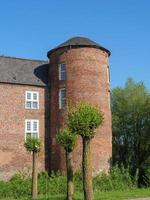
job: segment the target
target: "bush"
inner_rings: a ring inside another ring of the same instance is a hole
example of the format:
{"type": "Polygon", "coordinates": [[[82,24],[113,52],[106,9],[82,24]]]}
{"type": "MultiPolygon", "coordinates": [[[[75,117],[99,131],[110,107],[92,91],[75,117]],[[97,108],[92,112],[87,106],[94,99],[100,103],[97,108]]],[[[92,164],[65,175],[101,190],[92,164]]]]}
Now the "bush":
{"type": "Polygon", "coordinates": [[[83,186],[82,179],[83,181],[82,177],[82,173],[78,171],[79,172],[75,172],[74,177],[74,188],[75,192],[81,192],[82,194],[83,190],[83,186]]]}
{"type": "Polygon", "coordinates": [[[23,176],[19,173],[15,175],[7,182],[1,181],[0,184],[0,197],[12,197],[16,198],[16,199],[21,197],[24,196],[29,197],[31,194],[31,179],[29,177],[25,176],[23,176]]]}
{"type": "Polygon", "coordinates": [[[145,185],[146,187],[150,187],[150,168],[149,168],[145,170],[145,185]]]}
{"type": "Polygon", "coordinates": [[[139,183],[139,187],[150,187],[150,168],[143,168],[141,169],[140,170],[140,176],[139,183]]]}
{"type": "Polygon", "coordinates": [[[66,193],[66,176],[63,174],[59,172],[56,173],[52,172],[50,176],[49,176],[47,172],[43,172],[39,174],[38,186],[39,188],[39,194],[45,194],[49,195],[64,194],[66,193]]]}
{"type": "Polygon", "coordinates": [[[116,166],[112,168],[111,168],[108,174],[104,173],[102,173],[94,178],[94,190],[97,191],[104,191],[121,190],[131,189],[135,187],[136,187],[135,179],[132,177],[131,176],[129,172],[129,169],[125,169],[124,167],[118,168],[120,167],[116,166]]]}
{"type": "Polygon", "coordinates": [[[4,197],[4,198],[9,196],[10,192],[9,194],[9,183],[8,182],[0,181],[0,197],[4,197]]]}
{"type": "MultiPolygon", "coordinates": [[[[135,187],[136,187],[137,183],[135,178],[131,177],[128,169],[124,169],[123,167],[119,168],[118,166],[111,168],[108,174],[102,173],[95,177],[94,177],[93,181],[94,185],[94,191],[105,191],[124,190],[131,189],[135,187]]],[[[31,195],[31,175],[23,172],[24,173],[19,173],[12,177],[9,181],[5,182],[4,181],[0,181],[0,198],[10,197],[14,197],[15,199],[24,197],[29,199],[31,195]]],[[[66,194],[66,175],[62,173],[59,172],[55,173],[54,172],[49,176],[47,172],[41,172],[38,176],[38,189],[39,195],[44,196],[58,195],[62,194],[66,194]]],[[[82,175],[79,171],[74,174],[74,185],[75,193],[83,193],[82,175]]],[[[147,171],[147,176],[149,176],[148,172],[147,171]]]]}

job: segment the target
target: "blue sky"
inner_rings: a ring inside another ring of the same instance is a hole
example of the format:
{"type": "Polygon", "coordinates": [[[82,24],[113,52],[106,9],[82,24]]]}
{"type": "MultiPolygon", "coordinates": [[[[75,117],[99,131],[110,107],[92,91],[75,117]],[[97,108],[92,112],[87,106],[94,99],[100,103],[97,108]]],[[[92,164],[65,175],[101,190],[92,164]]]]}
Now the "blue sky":
{"type": "Polygon", "coordinates": [[[0,2],[0,55],[2,55],[38,59],[47,59],[46,55],[47,51],[71,37],[79,35],[88,37],[110,50],[112,54],[110,58],[111,76],[111,87],[123,86],[128,77],[132,77],[137,81],[143,81],[150,90],[150,10],[150,0],[127,0],[123,1],[119,0],[109,0],[105,1],[101,0],[54,0],[56,1],[48,0],[6,0],[0,2]]]}

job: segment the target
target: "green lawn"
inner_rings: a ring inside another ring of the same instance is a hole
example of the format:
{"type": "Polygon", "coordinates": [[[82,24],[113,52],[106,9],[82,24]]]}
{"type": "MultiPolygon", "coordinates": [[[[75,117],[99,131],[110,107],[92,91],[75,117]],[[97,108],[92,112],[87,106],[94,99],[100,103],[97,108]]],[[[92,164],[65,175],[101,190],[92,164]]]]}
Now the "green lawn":
{"type": "MultiPolygon", "coordinates": [[[[97,192],[95,195],[95,200],[121,200],[133,198],[146,197],[150,197],[150,188],[148,189],[139,189],[127,191],[121,191],[105,192],[97,192]]],[[[48,197],[44,196],[39,198],[39,200],[65,200],[65,196],[63,195],[58,195],[56,196],[52,196],[48,197]]],[[[75,195],[75,200],[82,200],[83,198],[84,197],[80,194],[76,194],[78,195],[75,195]]],[[[1,200],[15,200],[12,198],[13,199],[9,198],[6,198],[4,199],[0,199],[1,200]]],[[[29,197],[28,199],[26,198],[21,198],[23,199],[18,198],[21,200],[29,200],[29,197]]]]}

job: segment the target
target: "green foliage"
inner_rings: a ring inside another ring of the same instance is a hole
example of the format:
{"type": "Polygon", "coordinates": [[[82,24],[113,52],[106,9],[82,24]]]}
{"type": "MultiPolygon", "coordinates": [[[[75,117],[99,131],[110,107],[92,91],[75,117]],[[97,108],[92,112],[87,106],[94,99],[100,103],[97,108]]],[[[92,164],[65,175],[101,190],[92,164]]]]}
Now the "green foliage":
{"type": "Polygon", "coordinates": [[[94,190],[97,191],[107,191],[124,190],[131,189],[136,187],[136,179],[130,175],[129,169],[126,169],[122,166],[120,169],[118,166],[114,166],[116,167],[111,168],[108,174],[102,173],[94,178],[94,190]]]}
{"type": "Polygon", "coordinates": [[[83,177],[81,172],[79,171],[77,172],[75,172],[74,175],[74,186],[75,192],[81,192],[82,194],[83,190],[83,177]]]}
{"type": "Polygon", "coordinates": [[[74,133],[73,135],[68,128],[62,128],[61,130],[60,128],[57,134],[57,139],[58,143],[62,145],[67,152],[72,152],[75,146],[76,141],[77,137],[74,133]]]}
{"type": "Polygon", "coordinates": [[[139,185],[141,187],[150,187],[150,168],[141,168],[140,172],[140,176],[139,185]]]}
{"type": "Polygon", "coordinates": [[[47,172],[43,172],[39,174],[39,183],[38,181],[39,187],[39,194],[56,195],[61,194],[65,194],[66,192],[66,178],[65,174],[61,174],[60,172],[54,173],[53,171],[50,176],[49,176],[47,172]]]}
{"type": "MultiPolygon", "coordinates": [[[[10,180],[6,182],[2,181],[0,181],[0,198],[4,198],[9,197],[17,199],[24,197],[28,198],[31,197],[31,185],[32,181],[31,180],[31,176],[27,176],[19,173],[15,175],[10,180]]],[[[49,196],[52,195],[65,194],[66,192],[66,176],[62,174],[58,173],[52,173],[50,177],[47,172],[41,172],[38,176],[39,181],[38,182],[38,187],[39,195],[49,196]]]]}
{"type": "Polygon", "coordinates": [[[94,137],[94,130],[101,124],[103,120],[103,116],[99,108],[86,102],[82,102],[72,107],[71,106],[68,110],[68,117],[67,121],[69,129],[74,133],[80,135],[85,138],[90,138],[94,137]]]}
{"type": "Polygon", "coordinates": [[[123,163],[125,167],[130,166],[131,172],[134,175],[138,169],[139,171],[139,185],[142,181],[142,177],[144,173],[143,170],[149,168],[150,168],[150,139],[149,135],[150,125],[150,96],[149,92],[146,88],[142,82],[136,84],[132,79],[128,79],[124,88],[118,88],[113,89],[112,94],[112,106],[113,128],[113,164],[119,164],[123,163]]]}
{"type": "MultiPolygon", "coordinates": [[[[107,191],[112,191],[121,190],[121,191],[135,188],[137,184],[136,181],[135,177],[131,176],[128,169],[124,169],[123,167],[119,168],[120,167],[116,166],[111,169],[110,170],[108,174],[102,173],[94,178],[93,183],[94,181],[94,192],[107,191]]],[[[0,198],[9,198],[9,197],[17,199],[17,198],[20,199],[25,196],[28,200],[31,195],[31,176],[26,174],[20,173],[15,175],[12,179],[6,182],[2,181],[0,181],[0,198]]],[[[47,197],[53,195],[67,194],[66,193],[66,175],[58,172],[59,173],[53,173],[49,176],[47,172],[41,172],[38,176],[38,186],[39,196],[42,196],[47,197]]],[[[82,181],[82,174],[78,172],[74,174],[74,185],[75,193],[82,193],[82,186],[83,188],[82,181]]]]}
{"type": "Polygon", "coordinates": [[[1,181],[0,184],[0,197],[15,197],[13,198],[18,199],[23,196],[26,197],[30,197],[31,195],[31,178],[29,177],[23,176],[19,173],[17,174],[10,179],[11,180],[7,182],[1,181]]]}
{"type": "Polygon", "coordinates": [[[41,143],[39,139],[37,138],[27,137],[26,141],[24,145],[28,151],[33,152],[39,152],[41,147],[41,143]]]}

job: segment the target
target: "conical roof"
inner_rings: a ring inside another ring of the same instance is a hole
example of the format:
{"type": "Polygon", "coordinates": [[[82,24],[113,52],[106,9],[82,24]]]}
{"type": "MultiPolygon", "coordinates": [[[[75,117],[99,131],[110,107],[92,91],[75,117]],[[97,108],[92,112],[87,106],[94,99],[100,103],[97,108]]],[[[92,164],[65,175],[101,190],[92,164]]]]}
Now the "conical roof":
{"type": "Polygon", "coordinates": [[[65,47],[91,47],[100,49],[106,51],[108,54],[109,55],[111,54],[109,50],[103,47],[97,43],[93,41],[88,38],[84,37],[78,37],[80,36],[71,38],[58,46],[55,48],[51,50],[47,53],[48,58],[49,56],[49,55],[58,49],[65,47]]]}

